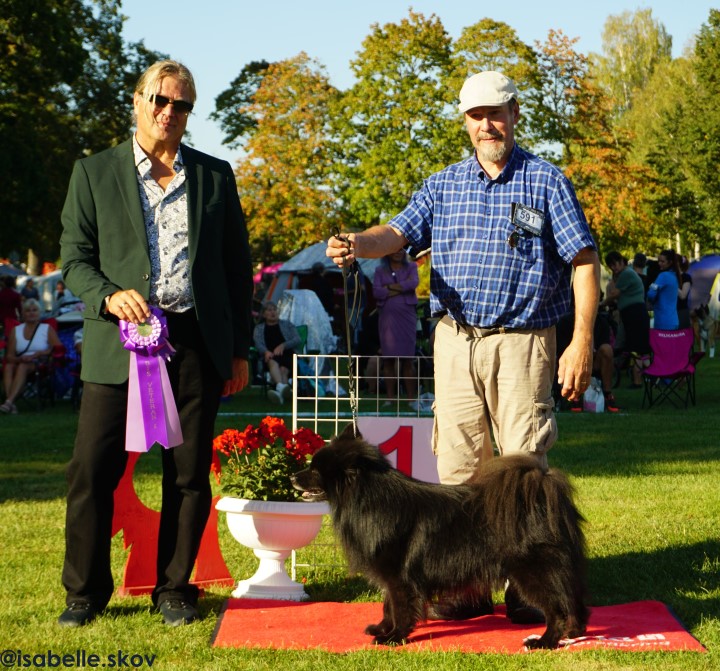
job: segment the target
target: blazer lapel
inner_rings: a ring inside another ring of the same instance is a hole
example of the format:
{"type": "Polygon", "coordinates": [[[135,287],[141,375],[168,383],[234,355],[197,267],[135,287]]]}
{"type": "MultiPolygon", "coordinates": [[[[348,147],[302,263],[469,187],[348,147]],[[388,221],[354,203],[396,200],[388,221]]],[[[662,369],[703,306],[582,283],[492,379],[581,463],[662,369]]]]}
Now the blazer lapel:
{"type": "Polygon", "coordinates": [[[132,146],[132,139],[118,146],[115,151],[115,159],[113,167],[118,185],[118,189],[122,197],[132,226],[147,250],[147,237],[141,203],[138,192],[137,173],[134,162],[132,146]]]}
{"type": "Polygon", "coordinates": [[[186,173],[186,188],[188,212],[188,252],[191,265],[194,263],[197,251],[201,225],[203,218],[203,205],[204,201],[203,188],[203,166],[195,160],[194,152],[187,146],[181,145],[182,156],[186,173]]]}

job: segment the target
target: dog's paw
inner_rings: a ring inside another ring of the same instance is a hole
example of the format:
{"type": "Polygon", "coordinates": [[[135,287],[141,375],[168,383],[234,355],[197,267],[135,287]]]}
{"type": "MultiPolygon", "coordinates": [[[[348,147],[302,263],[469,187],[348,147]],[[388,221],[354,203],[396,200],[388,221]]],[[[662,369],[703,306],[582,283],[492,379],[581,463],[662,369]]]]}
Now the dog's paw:
{"type": "Polygon", "coordinates": [[[374,636],[373,643],[377,645],[383,645],[390,646],[403,645],[408,642],[406,637],[397,635],[393,633],[389,634],[380,636],[374,636]]]}
{"type": "Polygon", "coordinates": [[[402,631],[393,627],[393,623],[384,621],[379,622],[381,623],[368,625],[365,630],[365,634],[373,636],[373,643],[379,645],[398,645],[405,644],[411,631],[402,631]]]}
{"type": "Polygon", "coordinates": [[[366,627],[364,631],[365,634],[376,637],[384,636],[388,632],[388,628],[382,622],[378,624],[371,624],[366,627]]]}
{"type": "Polygon", "coordinates": [[[523,642],[524,646],[528,649],[554,649],[558,647],[559,640],[554,642],[550,638],[546,638],[546,636],[531,635],[524,639],[523,642]]]}

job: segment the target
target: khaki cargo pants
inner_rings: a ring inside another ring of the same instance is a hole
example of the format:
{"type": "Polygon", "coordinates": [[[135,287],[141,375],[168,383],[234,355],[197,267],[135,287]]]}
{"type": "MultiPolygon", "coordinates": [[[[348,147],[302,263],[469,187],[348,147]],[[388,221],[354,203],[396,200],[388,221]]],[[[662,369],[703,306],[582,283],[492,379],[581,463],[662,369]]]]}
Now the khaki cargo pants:
{"type": "Polygon", "coordinates": [[[433,450],[436,455],[440,481],[445,484],[460,484],[470,480],[481,463],[493,457],[492,434],[499,454],[530,453],[536,456],[542,465],[548,466],[546,454],[557,438],[557,426],[553,411],[552,385],[555,372],[556,346],[554,328],[505,332],[483,337],[471,337],[446,316],[436,326],[434,349],[435,388],[433,450]]]}

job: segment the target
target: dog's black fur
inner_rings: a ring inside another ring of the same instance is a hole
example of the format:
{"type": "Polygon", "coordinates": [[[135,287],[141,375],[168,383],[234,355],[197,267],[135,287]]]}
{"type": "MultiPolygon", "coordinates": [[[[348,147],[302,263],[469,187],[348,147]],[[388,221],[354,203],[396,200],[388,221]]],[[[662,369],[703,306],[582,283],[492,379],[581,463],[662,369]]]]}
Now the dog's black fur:
{"type": "Polygon", "coordinates": [[[355,435],[350,427],[314,455],[309,467],[293,476],[293,484],[307,500],[328,500],[334,525],[351,566],[384,590],[383,620],[365,630],[378,643],[393,644],[406,641],[418,621],[425,619],[427,603],[439,594],[460,593],[464,590],[497,588],[508,578],[524,601],[542,610],[548,627],[541,637],[525,641],[529,647],[554,648],[562,637],[576,637],[584,633],[589,614],[585,604],[585,572],[584,539],[581,527],[583,519],[572,502],[572,489],[565,477],[557,470],[543,470],[533,456],[513,456],[496,458],[483,468],[472,484],[453,486],[431,484],[412,479],[394,469],[378,449],[355,435]]]}

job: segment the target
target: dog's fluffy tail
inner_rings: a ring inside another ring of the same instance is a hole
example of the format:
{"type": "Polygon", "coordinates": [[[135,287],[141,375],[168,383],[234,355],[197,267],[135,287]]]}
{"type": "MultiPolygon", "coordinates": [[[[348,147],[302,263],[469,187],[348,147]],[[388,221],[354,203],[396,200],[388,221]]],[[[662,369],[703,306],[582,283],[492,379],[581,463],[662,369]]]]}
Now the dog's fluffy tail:
{"type": "Polygon", "coordinates": [[[576,548],[584,548],[584,538],[581,527],[584,519],[573,503],[573,488],[563,473],[557,470],[542,468],[533,456],[513,455],[494,459],[482,468],[478,476],[478,483],[482,485],[486,520],[493,520],[493,532],[505,537],[505,543],[512,543],[516,547],[541,534],[549,534],[552,538],[576,548]]]}

